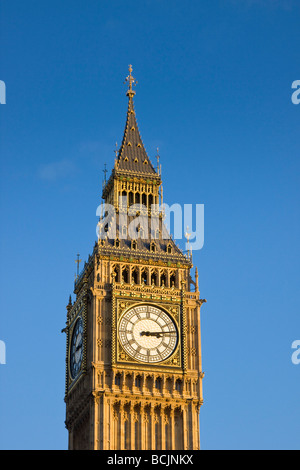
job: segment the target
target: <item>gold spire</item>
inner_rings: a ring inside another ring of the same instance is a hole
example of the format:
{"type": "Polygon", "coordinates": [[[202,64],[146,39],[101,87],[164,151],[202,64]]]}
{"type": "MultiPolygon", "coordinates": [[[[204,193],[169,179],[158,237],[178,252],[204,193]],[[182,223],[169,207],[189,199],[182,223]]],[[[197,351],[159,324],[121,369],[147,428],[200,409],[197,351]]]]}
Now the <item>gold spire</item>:
{"type": "Polygon", "coordinates": [[[156,172],[146,152],[140,135],[136,118],[133,99],[135,92],[132,88],[138,83],[132,75],[132,66],[129,64],[129,74],[125,80],[124,83],[128,82],[128,89],[126,93],[129,98],[128,103],[127,113],[125,129],[120,149],[116,154],[116,158],[115,169],[119,171],[124,171],[134,173],[151,174],[155,176],[156,172]]]}
{"type": "Polygon", "coordinates": [[[132,86],[137,84],[137,82],[133,76],[132,75],[132,65],[129,65],[129,74],[126,78],[124,83],[129,81],[127,93],[127,96],[132,97],[135,95],[135,91],[133,90],[132,86]]]}

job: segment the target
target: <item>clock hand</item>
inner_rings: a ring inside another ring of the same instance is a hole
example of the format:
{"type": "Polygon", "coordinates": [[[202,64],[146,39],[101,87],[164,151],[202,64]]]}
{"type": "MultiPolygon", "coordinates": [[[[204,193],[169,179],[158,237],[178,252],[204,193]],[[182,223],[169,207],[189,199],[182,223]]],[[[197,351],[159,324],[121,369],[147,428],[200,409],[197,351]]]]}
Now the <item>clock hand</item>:
{"type": "Polygon", "coordinates": [[[159,334],[160,336],[161,332],[156,332],[144,331],[139,334],[142,336],[155,336],[160,337],[159,334]]]}
{"type": "Polygon", "coordinates": [[[174,330],[170,330],[172,331],[164,331],[166,332],[162,331],[159,333],[165,334],[169,334],[176,333],[176,331],[174,330]]]}
{"type": "Polygon", "coordinates": [[[142,336],[157,336],[155,337],[159,338],[164,335],[168,335],[171,334],[176,333],[176,331],[162,332],[163,331],[159,332],[151,332],[147,331],[147,332],[144,331],[139,334],[142,336]]]}
{"type": "Polygon", "coordinates": [[[166,335],[171,335],[175,333],[176,335],[176,331],[171,331],[167,332],[157,332],[157,333],[155,332],[154,331],[153,336],[156,336],[158,338],[162,337],[166,335]]]}

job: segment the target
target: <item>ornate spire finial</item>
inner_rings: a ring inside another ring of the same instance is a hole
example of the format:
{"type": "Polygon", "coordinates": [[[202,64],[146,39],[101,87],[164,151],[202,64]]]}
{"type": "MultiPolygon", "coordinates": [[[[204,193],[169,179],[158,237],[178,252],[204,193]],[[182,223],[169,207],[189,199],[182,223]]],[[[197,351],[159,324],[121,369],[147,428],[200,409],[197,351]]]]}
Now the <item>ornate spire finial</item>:
{"type": "Polygon", "coordinates": [[[189,241],[191,234],[189,231],[189,226],[187,226],[185,236],[187,240],[187,244],[189,244],[189,241]]]}
{"type": "Polygon", "coordinates": [[[190,247],[190,238],[192,234],[188,231],[190,230],[188,226],[187,225],[186,234],[185,232],[185,237],[187,240],[186,246],[188,255],[188,257],[191,257],[191,253],[192,251],[190,247]]]}
{"type": "Polygon", "coordinates": [[[77,260],[76,258],[75,262],[77,265],[77,275],[75,275],[75,280],[77,280],[79,276],[79,265],[82,261],[80,258],[79,260],[80,256],[81,255],[77,254],[77,260]]]}
{"type": "Polygon", "coordinates": [[[195,271],[195,291],[198,292],[199,292],[199,285],[198,278],[199,280],[198,270],[196,266],[195,271]]]}
{"type": "Polygon", "coordinates": [[[118,145],[116,141],[115,146],[115,152],[114,150],[115,156],[115,160],[114,164],[115,168],[117,167],[118,157],[118,145]]]}
{"type": "Polygon", "coordinates": [[[129,74],[125,80],[125,82],[129,82],[128,85],[127,96],[131,97],[135,95],[135,91],[133,90],[132,86],[137,84],[137,82],[133,76],[132,75],[132,65],[129,65],[129,74]]]}
{"type": "Polygon", "coordinates": [[[105,162],[104,167],[104,171],[103,169],[104,177],[104,185],[106,185],[106,176],[108,171],[106,167],[107,165],[105,162]]]}
{"type": "Polygon", "coordinates": [[[160,175],[161,175],[161,166],[159,162],[160,162],[159,148],[157,146],[157,153],[156,157],[157,161],[157,174],[160,175]]]}

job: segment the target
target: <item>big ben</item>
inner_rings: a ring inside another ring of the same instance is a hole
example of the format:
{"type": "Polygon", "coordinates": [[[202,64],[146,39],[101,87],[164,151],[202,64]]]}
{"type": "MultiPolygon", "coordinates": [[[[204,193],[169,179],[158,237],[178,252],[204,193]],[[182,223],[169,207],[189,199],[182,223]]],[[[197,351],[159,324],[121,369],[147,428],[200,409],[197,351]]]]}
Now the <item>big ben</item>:
{"type": "Polygon", "coordinates": [[[134,105],[135,83],[130,65],[127,92],[128,104],[125,129],[121,146],[117,151],[112,172],[103,185],[102,200],[104,209],[99,217],[98,238],[82,271],[76,278],[74,288],[75,300],[70,299],[67,309],[66,334],[66,384],[65,389],[66,421],[69,437],[69,449],[121,450],[200,450],[199,412],[203,402],[202,383],[204,375],[202,370],[200,312],[204,300],[200,299],[197,269],[193,280],[191,276],[192,256],[180,249],[171,236],[167,236],[164,219],[161,168],[152,164],[144,147],[138,127],[134,105]],[[108,219],[106,205],[114,210],[108,219]]]}

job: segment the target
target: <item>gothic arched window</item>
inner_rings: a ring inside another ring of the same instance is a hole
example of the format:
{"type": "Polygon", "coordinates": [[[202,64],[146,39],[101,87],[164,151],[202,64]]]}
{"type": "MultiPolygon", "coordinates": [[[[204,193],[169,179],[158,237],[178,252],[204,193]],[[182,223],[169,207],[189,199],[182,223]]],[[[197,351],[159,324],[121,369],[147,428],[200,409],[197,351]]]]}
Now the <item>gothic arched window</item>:
{"type": "Polygon", "coordinates": [[[135,268],[132,272],[132,280],[134,284],[138,284],[138,270],[136,269],[135,268]]]}
{"type": "Polygon", "coordinates": [[[123,191],[122,194],[122,207],[125,207],[126,209],[127,205],[127,191],[123,191]]]}
{"type": "Polygon", "coordinates": [[[175,383],[175,389],[176,391],[181,392],[182,386],[182,381],[179,379],[177,379],[175,383]]]}
{"type": "Polygon", "coordinates": [[[154,241],[150,243],[150,251],[153,253],[157,252],[156,251],[156,245],[154,241]]]}
{"type": "Polygon", "coordinates": [[[155,272],[154,271],[151,275],[151,285],[155,285],[156,287],[157,283],[157,273],[155,272]]]}
{"type": "Polygon", "coordinates": [[[142,284],[145,284],[146,286],[147,282],[147,272],[144,270],[143,269],[141,276],[141,280],[142,284]]]}
{"type": "Polygon", "coordinates": [[[174,273],[172,273],[170,277],[170,283],[171,287],[175,287],[176,285],[176,277],[174,273]]]}
{"type": "Polygon", "coordinates": [[[123,283],[128,283],[129,281],[129,277],[127,268],[123,268],[122,273],[122,280],[125,282],[123,283]]]}
{"type": "Polygon", "coordinates": [[[166,286],[167,278],[165,273],[164,273],[161,275],[160,284],[162,287],[166,286]]]}
{"type": "Polygon", "coordinates": [[[161,390],[162,386],[162,379],[159,377],[158,377],[155,382],[155,387],[156,389],[161,390]]]}
{"type": "Polygon", "coordinates": [[[135,379],[135,386],[137,387],[141,387],[141,385],[142,381],[141,376],[137,376],[135,379]]]}
{"type": "Polygon", "coordinates": [[[129,192],[129,206],[133,205],[134,203],[134,196],[133,192],[129,192]]]}
{"type": "Polygon", "coordinates": [[[112,271],[115,275],[115,282],[119,283],[120,281],[119,271],[119,267],[115,266],[114,266],[112,270],[112,271]]]}
{"type": "Polygon", "coordinates": [[[141,226],[139,226],[139,235],[141,239],[144,239],[145,237],[145,232],[143,227],[141,226]]]}
{"type": "Polygon", "coordinates": [[[116,374],[115,379],[115,385],[120,386],[121,384],[121,374],[117,373],[119,374],[116,374]]]}

